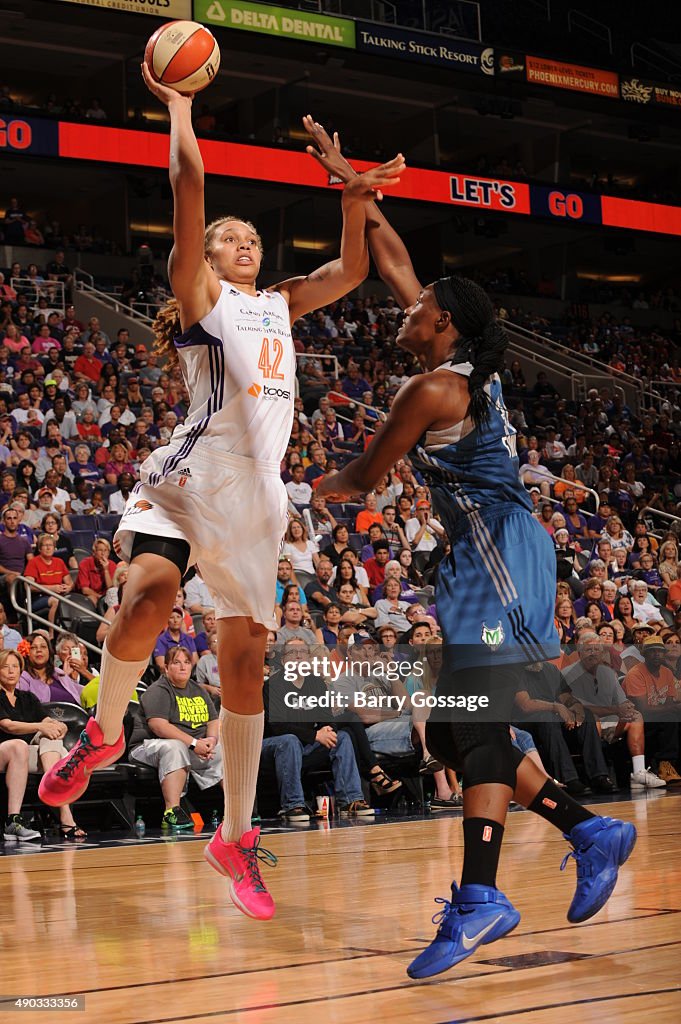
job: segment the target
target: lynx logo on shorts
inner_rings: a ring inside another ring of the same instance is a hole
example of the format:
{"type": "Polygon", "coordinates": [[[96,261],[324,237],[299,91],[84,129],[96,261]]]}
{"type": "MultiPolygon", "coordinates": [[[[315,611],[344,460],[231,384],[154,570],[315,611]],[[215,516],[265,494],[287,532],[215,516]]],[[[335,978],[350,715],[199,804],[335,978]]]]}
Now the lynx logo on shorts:
{"type": "Polygon", "coordinates": [[[128,516],[152,510],[154,506],[151,503],[144,499],[140,499],[134,503],[134,504],[126,513],[128,516]]]}
{"type": "Polygon", "coordinates": [[[500,620],[496,627],[491,628],[483,623],[481,635],[481,639],[488,647],[493,652],[497,650],[502,644],[505,638],[505,634],[500,620]]]}

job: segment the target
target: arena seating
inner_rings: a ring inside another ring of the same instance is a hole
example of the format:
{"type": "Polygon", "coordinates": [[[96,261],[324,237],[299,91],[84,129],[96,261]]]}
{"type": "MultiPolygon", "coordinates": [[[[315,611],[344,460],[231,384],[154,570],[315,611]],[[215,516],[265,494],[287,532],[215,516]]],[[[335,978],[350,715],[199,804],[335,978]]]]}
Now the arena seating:
{"type": "MultiPolygon", "coordinates": [[[[543,331],[574,350],[595,340],[600,358],[612,366],[612,385],[575,402],[539,380],[527,380],[509,364],[503,379],[512,424],[516,425],[521,469],[538,517],[554,540],[562,581],[568,583],[570,607],[581,595],[602,536],[626,548],[625,573],[649,581],[649,602],[660,607],[661,633],[676,636],[681,622],[672,601],[674,583],[681,577],[677,546],[681,530],[681,411],[675,386],[681,382],[675,351],[679,338],[637,325],[635,307],[630,322],[570,317],[540,324],[543,331]],[[616,392],[618,358],[633,360],[649,376],[669,375],[670,387],[662,400],[640,408],[624,407],[616,392]],[[640,566],[643,534],[654,540],[652,570],[640,566]],[[596,505],[607,502],[619,524],[599,519],[596,505]],[[568,544],[558,544],[556,533],[564,523],[568,531],[568,544]],[[570,490],[579,496],[576,512],[566,508],[570,490]],[[537,479],[533,481],[532,451],[539,452],[537,479]]],[[[400,384],[419,369],[414,359],[394,346],[397,306],[371,295],[364,299],[349,297],[295,323],[294,342],[299,357],[299,393],[290,443],[280,472],[287,483],[292,465],[301,460],[307,472],[315,443],[323,449],[326,470],[339,467],[369,444],[374,413],[356,397],[360,392],[378,412],[386,412],[400,384]],[[336,356],[342,369],[338,380],[332,362],[322,363],[323,378],[306,373],[304,356],[336,356]],[[323,425],[327,400],[338,413],[335,427],[323,425]],[[370,432],[365,436],[351,420],[358,411],[370,432]],[[333,391],[348,395],[345,404],[333,391]],[[352,366],[359,369],[360,386],[352,366]]],[[[140,378],[143,398],[112,438],[123,442],[126,462],[137,480],[146,451],[166,441],[174,418],[183,420],[189,399],[179,372],[151,367],[131,336],[125,352],[115,352],[115,337],[101,342],[98,323],[59,316],[50,323],[59,352],[56,363],[43,352],[33,359],[37,389],[29,399],[41,419],[55,402],[43,385],[48,373],[59,376],[58,394],[76,402],[77,362],[85,337],[93,336],[100,359],[99,378],[86,381],[96,420],[107,433],[113,400],[130,399],[129,379],[140,378]],[[117,394],[104,398],[105,383],[112,374],[118,375],[117,394]],[[143,436],[137,430],[137,415],[147,420],[143,436]]],[[[18,462],[28,457],[41,473],[22,500],[24,518],[32,523],[31,545],[40,531],[39,498],[50,463],[41,427],[33,427],[30,453],[21,455],[16,440],[22,420],[20,393],[30,391],[32,380],[18,369],[19,352],[4,345],[18,329],[30,346],[45,316],[38,306],[28,307],[21,292],[0,302],[0,364],[8,384],[0,398],[10,416],[3,467],[13,479],[3,479],[2,508],[14,502],[18,462]]],[[[105,481],[106,465],[90,467],[87,487],[77,495],[71,472],[54,480],[52,508],[78,564],[89,557],[96,537],[112,538],[121,517],[107,509],[120,484],[105,481]],[[69,496],[63,508],[57,488],[69,496]]],[[[87,799],[129,823],[139,801],[160,797],[155,772],[125,759],[96,778],[87,799]]],[[[403,578],[403,586],[413,588],[421,617],[432,611],[430,592],[422,589],[435,581],[444,543],[439,542],[434,551],[412,551],[415,569],[403,578]]],[[[407,464],[394,469],[378,509],[408,497],[407,519],[419,497],[428,497],[427,488],[407,464]]],[[[88,597],[75,595],[82,612],[63,606],[57,624],[93,641],[99,625],[88,597]]],[[[412,801],[422,804],[426,798],[416,756],[384,759],[388,772],[402,779],[412,801]]],[[[369,539],[355,530],[356,516],[365,506],[357,501],[328,504],[334,523],[348,527],[348,545],[359,554],[369,539]]],[[[86,712],[61,704],[54,709],[68,721],[70,743],[86,720],[86,712]]],[[[79,474],[73,451],[78,439],[70,437],[65,417],[60,440],[72,473],[79,474]]],[[[314,498],[294,506],[303,523],[316,514],[314,498]]],[[[624,592],[627,586],[613,556],[605,572],[624,592]]],[[[262,777],[262,807],[272,809],[272,780],[262,777]]],[[[329,779],[323,774],[305,780],[309,797],[329,779]]],[[[568,640],[574,635],[574,610],[559,623],[568,640]]],[[[116,591],[102,595],[98,611],[117,607],[116,591]]],[[[7,619],[25,634],[26,626],[6,600],[7,619]]],[[[356,605],[368,607],[374,594],[355,587],[356,605]]],[[[514,310],[519,322],[539,327],[532,311],[514,310]]],[[[109,435],[91,445],[92,457],[112,445],[109,435]]],[[[499,274],[485,284],[504,294],[504,277],[499,274]]],[[[26,802],[35,807],[37,784],[32,780],[26,802]]],[[[310,625],[321,628],[324,616],[317,610],[310,625]]],[[[76,424],[83,431],[83,406],[77,406],[76,424]]],[[[202,628],[199,616],[189,617],[195,632],[202,628]]],[[[192,789],[188,798],[201,805],[201,794],[192,789]]],[[[158,674],[154,666],[144,677],[147,683],[158,674]]],[[[367,619],[361,630],[372,632],[372,620],[367,619]]],[[[519,287],[518,280],[508,280],[508,290],[519,287]]],[[[590,611],[598,628],[598,611],[590,611]]]]}

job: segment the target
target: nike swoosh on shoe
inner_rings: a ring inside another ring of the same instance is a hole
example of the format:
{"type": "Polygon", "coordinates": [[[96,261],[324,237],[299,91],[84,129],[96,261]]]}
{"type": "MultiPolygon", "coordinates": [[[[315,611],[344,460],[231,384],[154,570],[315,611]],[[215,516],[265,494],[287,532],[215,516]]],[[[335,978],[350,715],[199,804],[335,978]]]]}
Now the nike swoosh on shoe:
{"type": "Polygon", "coordinates": [[[468,937],[463,931],[462,938],[462,945],[465,950],[469,951],[487,935],[502,918],[503,914],[499,916],[475,935],[476,936],[468,937]]]}

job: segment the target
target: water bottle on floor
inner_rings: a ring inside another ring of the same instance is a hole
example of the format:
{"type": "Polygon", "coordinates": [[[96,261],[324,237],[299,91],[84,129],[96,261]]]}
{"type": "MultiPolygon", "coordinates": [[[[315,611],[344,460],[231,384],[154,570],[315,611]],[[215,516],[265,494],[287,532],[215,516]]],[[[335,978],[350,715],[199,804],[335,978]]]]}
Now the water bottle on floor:
{"type": "Polygon", "coordinates": [[[144,820],[141,815],[136,818],[135,824],[135,833],[137,838],[141,838],[145,836],[146,828],[144,820]]]}

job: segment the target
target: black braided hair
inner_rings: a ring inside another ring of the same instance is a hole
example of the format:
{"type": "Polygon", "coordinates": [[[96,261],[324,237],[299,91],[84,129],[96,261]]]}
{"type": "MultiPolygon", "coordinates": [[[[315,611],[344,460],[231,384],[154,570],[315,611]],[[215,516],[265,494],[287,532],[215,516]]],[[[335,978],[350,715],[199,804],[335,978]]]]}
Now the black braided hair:
{"type": "Polygon", "coordinates": [[[489,398],[484,388],[489,377],[502,371],[505,351],[508,345],[508,336],[496,317],[491,300],[484,290],[472,280],[457,275],[437,280],[433,286],[436,301],[443,311],[449,311],[454,325],[462,336],[457,349],[457,357],[472,363],[473,370],[468,380],[470,400],[466,415],[478,426],[489,416],[489,398]]]}

